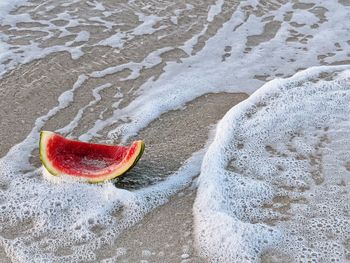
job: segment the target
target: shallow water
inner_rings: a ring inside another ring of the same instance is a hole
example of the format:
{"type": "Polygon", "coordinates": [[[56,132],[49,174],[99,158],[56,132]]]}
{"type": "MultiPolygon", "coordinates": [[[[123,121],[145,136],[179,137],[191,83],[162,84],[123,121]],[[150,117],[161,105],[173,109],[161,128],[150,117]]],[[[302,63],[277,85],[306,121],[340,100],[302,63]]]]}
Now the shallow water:
{"type": "MultiPolygon", "coordinates": [[[[349,23],[350,11],[348,1],[252,1],[114,1],[1,1],[0,6],[0,88],[1,125],[0,170],[1,177],[0,242],[8,258],[15,262],[96,261],[96,251],[116,240],[119,235],[179,190],[190,185],[200,172],[199,189],[194,208],[195,216],[195,239],[200,253],[213,262],[274,261],[306,261],[314,257],[317,262],[347,261],[347,241],[341,237],[347,235],[347,202],[340,202],[334,211],[327,211],[336,201],[332,196],[336,194],[345,200],[349,197],[342,190],[349,168],[346,152],[347,102],[347,73],[340,73],[346,68],[324,68],[307,71],[289,80],[273,80],[253,98],[258,110],[243,106],[232,109],[221,123],[215,140],[201,165],[209,132],[225,109],[243,99],[244,95],[226,95],[220,92],[251,94],[268,81],[281,77],[288,77],[303,69],[321,65],[348,64],[350,55],[349,23]],[[37,144],[40,129],[55,130],[68,137],[107,143],[126,143],[135,138],[147,138],[149,150],[132,173],[115,185],[92,186],[75,183],[52,183],[43,179],[37,152],[37,144]],[[245,178],[256,196],[233,191],[240,177],[245,178]],[[331,214],[342,214],[341,233],[323,226],[334,225],[331,214]],[[238,200],[248,197],[245,207],[226,201],[233,196],[238,200]],[[232,225],[232,236],[226,236],[222,229],[232,225]],[[313,230],[313,217],[316,227],[322,220],[323,231],[313,230]],[[234,128],[230,127],[237,121],[235,111],[242,115],[234,128]],[[154,120],[163,115],[165,121],[155,124],[154,120]],[[287,246],[279,248],[274,245],[282,240],[287,246]],[[210,245],[219,240],[224,247],[210,245]],[[202,221],[207,212],[213,217],[202,221]],[[216,96],[202,96],[209,93],[221,93],[216,96]],[[223,142],[233,146],[225,149],[223,142]],[[244,153],[235,157],[236,150],[244,153]],[[222,249],[233,253],[221,254],[222,249]],[[206,190],[207,183],[214,186],[206,190]],[[169,110],[175,113],[164,116],[169,110]],[[326,256],[322,251],[332,251],[326,256]],[[229,186],[223,190],[220,184],[229,186]],[[305,248],[305,254],[297,252],[305,248]],[[261,239],[260,234],[270,238],[261,239]]],[[[118,260],[118,252],[108,260],[118,260]]]]}
{"type": "Polygon", "coordinates": [[[218,125],[216,137],[204,157],[194,209],[196,238],[203,254],[216,262],[257,262],[262,258],[264,262],[348,262],[350,253],[348,243],[350,220],[349,193],[348,189],[349,177],[349,132],[350,66],[344,72],[344,67],[316,68],[301,72],[289,79],[272,81],[266,84],[248,99],[229,111],[218,125]]]}

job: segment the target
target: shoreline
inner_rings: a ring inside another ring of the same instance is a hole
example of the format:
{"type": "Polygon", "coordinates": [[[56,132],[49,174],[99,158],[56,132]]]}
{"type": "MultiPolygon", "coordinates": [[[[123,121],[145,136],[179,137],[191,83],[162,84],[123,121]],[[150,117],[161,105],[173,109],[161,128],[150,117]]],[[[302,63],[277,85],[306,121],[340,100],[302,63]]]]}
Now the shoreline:
{"type": "Polygon", "coordinates": [[[349,20],[350,4],[345,1],[238,1],[213,0],[205,1],[116,1],[98,0],[90,1],[0,0],[0,75],[0,262],[69,261],[90,262],[201,263],[207,260],[199,257],[196,247],[213,262],[257,262],[302,261],[312,258],[317,262],[348,261],[350,252],[347,236],[350,231],[349,209],[347,205],[350,168],[349,130],[350,72],[337,65],[350,64],[350,26],[343,22],[349,20]],[[127,144],[136,139],[142,139],[147,144],[143,156],[128,174],[111,183],[96,185],[73,183],[52,184],[42,176],[38,147],[39,133],[42,129],[57,132],[68,138],[107,144],[127,144]],[[332,229],[341,220],[340,229],[332,229]]]}
{"type": "MultiPolygon", "coordinates": [[[[184,162],[195,152],[203,148],[207,141],[209,133],[213,127],[224,115],[231,108],[249,96],[245,94],[223,93],[216,94],[206,94],[186,104],[184,108],[167,112],[163,114],[138,133],[138,137],[143,138],[146,144],[145,153],[136,166],[115,185],[118,187],[125,188],[131,190],[146,187],[162,180],[179,169],[184,162]]],[[[116,240],[116,244],[105,250],[105,256],[100,256],[99,261],[106,259],[106,255],[109,255],[108,251],[115,255],[116,251],[121,254],[119,258],[123,260],[133,259],[127,262],[132,262],[138,260],[151,260],[148,262],[161,263],[166,258],[173,260],[172,262],[203,262],[196,254],[193,246],[192,229],[192,207],[196,189],[183,189],[165,204],[153,210],[134,226],[124,231],[116,240]],[[142,250],[135,249],[142,243],[142,250]],[[141,240],[150,240],[150,248],[147,241],[141,240]],[[168,236],[171,231],[172,237],[168,236]],[[167,241],[168,245],[164,246],[167,241]]],[[[39,157],[34,155],[31,162],[36,166],[40,165],[39,157]]],[[[27,108],[28,112],[37,110],[34,104],[31,109],[27,108]]],[[[7,259],[1,259],[0,263],[8,263],[7,259]]],[[[9,137],[12,129],[7,129],[9,137]]]]}

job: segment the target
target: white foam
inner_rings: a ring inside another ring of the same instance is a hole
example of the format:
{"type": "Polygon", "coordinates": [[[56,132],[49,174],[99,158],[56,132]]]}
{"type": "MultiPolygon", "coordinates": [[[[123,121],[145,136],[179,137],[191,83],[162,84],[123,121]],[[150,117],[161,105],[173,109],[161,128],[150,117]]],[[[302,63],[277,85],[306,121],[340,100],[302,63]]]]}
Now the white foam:
{"type": "MultiPolygon", "coordinates": [[[[113,116],[105,120],[99,120],[80,139],[90,139],[98,134],[101,130],[122,120],[131,121],[110,131],[109,136],[126,138],[136,133],[164,112],[179,108],[200,95],[211,92],[239,92],[252,93],[268,79],[293,74],[301,68],[327,63],[337,63],[347,59],[349,27],[344,21],[349,20],[349,7],[342,6],[341,2],[314,0],[315,6],[322,6],[328,10],[322,15],[322,8],[316,9],[295,10],[291,2],[276,4],[270,10],[255,0],[242,1],[235,8],[232,16],[199,50],[197,44],[213,31],[209,26],[222,11],[224,2],[219,0],[208,10],[207,21],[199,32],[183,43],[142,54],[145,59],[140,62],[130,62],[81,75],[73,87],[59,98],[59,105],[37,120],[31,132],[25,141],[13,147],[7,156],[0,161],[1,182],[7,190],[0,196],[6,205],[4,211],[0,210],[1,222],[8,222],[8,226],[0,222],[2,237],[0,241],[11,258],[20,262],[32,262],[62,260],[67,262],[80,259],[94,260],[94,250],[111,241],[124,229],[138,221],[146,213],[160,204],[179,189],[189,184],[199,170],[203,152],[191,158],[185,166],[166,182],[136,192],[124,191],[109,184],[97,187],[78,183],[52,184],[41,179],[40,170],[23,174],[21,170],[32,169],[27,158],[37,146],[39,131],[45,123],[62,109],[74,102],[74,93],[89,78],[99,78],[128,69],[132,73],[120,81],[134,80],[140,76],[144,68],[148,69],[158,66],[163,62],[161,55],[178,47],[190,55],[179,62],[167,62],[160,77],[150,77],[133,95],[137,96],[127,107],[119,108],[120,96],[116,98],[113,116]],[[35,226],[30,226],[13,239],[5,227],[16,229],[28,218],[35,226]],[[52,254],[64,245],[72,246],[72,255],[64,256],[52,254]],[[280,23],[275,35],[264,31],[271,21],[280,23]],[[104,229],[101,235],[94,229],[102,225],[104,229]]],[[[242,155],[236,169],[247,163],[246,156],[255,156],[261,165],[255,170],[249,170],[254,175],[259,174],[260,183],[248,173],[247,178],[233,177],[234,172],[224,170],[231,157],[227,153],[235,152],[240,145],[231,149],[221,148],[217,142],[212,146],[224,151],[214,155],[209,151],[204,165],[198,198],[208,202],[195,205],[197,238],[204,254],[213,258],[223,260],[248,256],[252,261],[257,260],[263,252],[275,247],[275,242],[283,240],[298,254],[294,239],[285,240],[284,229],[291,229],[293,225],[267,226],[262,220],[280,216],[279,212],[262,210],[260,215],[252,210],[246,211],[249,206],[259,207],[262,202],[267,202],[275,196],[276,190],[269,180],[277,168],[267,160],[265,151],[261,156],[253,151],[253,146],[262,142],[255,140],[268,138],[267,133],[253,138],[254,123],[239,134],[226,118],[218,132],[225,145],[231,145],[230,133],[253,137],[251,145],[246,141],[246,147],[252,151],[242,155]],[[221,235],[225,226],[235,236],[221,235]],[[234,204],[220,202],[229,196],[234,204]],[[219,252],[230,248],[232,253],[223,255],[219,252]],[[206,165],[212,157],[213,166],[206,165]],[[238,206],[236,200],[242,201],[238,206]],[[211,181],[213,175],[218,175],[211,181]]],[[[68,25],[60,26],[51,21],[34,19],[27,13],[6,16],[1,22],[17,30],[20,22],[39,22],[42,26],[33,26],[29,29],[48,34],[27,45],[14,45],[9,41],[13,36],[1,34],[0,75],[20,63],[26,63],[54,52],[69,51],[75,60],[83,55],[84,46],[109,45],[116,48],[124,48],[125,43],[140,35],[153,34],[166,26],[155,27],[170,18],[176,24],[182,12],[195,10],[194,6],[186,3],[186,9],[177,10],[168,17],[161,17],[137,10],[133,13],[140,18],[139,25],[125,31],[119,29],[120,24],[103,19],[108,16],[117,15],[124,10],[109,10],[103,2],[89,1],[88,5],[97,14],[86,19],[77,13],[63,11],[54,18],[68,21],[68,25]],[[103,26],[110,35],[105,39],[96,39],[88,29],[79,33],[72,33],[67,29],[80,26],[86,28],[90,26],[103,26]],[[71,35],[76,39],[44,48],[39,44],[47,40],[55,40],[55,34],[59,34],[59,38],[71,35]]],[[[269,84],[270,92],[265,88],[253,97],[274,96],[273,92],[282,93],[275,85],[298,86],[298,80],[303,84],[306,75],[314,76],[316,71],[324,71],[329,69],[322,68],[304,72],[287,81],[277,80],[269,84]]],[[[279,161],[283,164],[296,170],[292,174],[296,179],[289,182],[292,187],[304,187],[310,184],[302,169],[308,166],[303,160],[279,161]]],[[[297,99],[300,93],[314,99],[320,97],[293,89],[296,93],[288,93],[288,100],[276,98],[275,115],[284,122],[283,110],[289,113],[288,106],[294,105],[289,98],[297,99]]],[[[69,133],[76,128],[86,109],[100,101],[99,91],[108,86],[100,86],[93,90],[94,99],[78,111],[75,117],[61,131],[69,133]]],[[[312,137],[294,139],[294,145],[303,156],[313,152],[312,137]]],[[[274,118],[267,118],[269,108],[262,106],[267,126],[279,139],[274,118]]],[[[38,15],[52,12],[56,6],[52,4],[44,5],[38,9],[38,15]]],[[[304,108],[302,103],[291,110],[296,120],[303,124],[295,114],[304,108]]],[[[331,164],[326,170],[338,165],[329,153],[325,156],[331,164]]],[[[238,107],[242,114],[248,112],[249,102],[238,107]]],[[[81,0],[75,0],[61,5],[68,9],[81,0]]],[[[320,197],[325,192],[321,189],[311,193],[320,197]]],[[[241,119],[235,119],[238,125],[247,119],[243,114],[241,119]]],[[[310,83],[310,91],[315,91],[317,84],[310,83]]],[[[338,194],[338,188],[331,188],[329,193],[338,194]]],[[[315,99],[313,106],[321,108],[320,103],[315,99]]],[[[285,150],[286,146],[278,145],[277,151],[285,150]]],[[[292,209],[299,209],[303,204],[295,204],[292,209]]],[[[340,145],[332,144],[330,149],[338,149],[340,145]]],[[[311,117],[314,109],[306,108],[311,117]]],[[[291,122],[289,129],[294,129],[295,122],[291,122]]],[[[299,193],[294,193],[293,198],[299,197],[299,193]]],[[[327,206],[320,211],[328,212],[327,206]]],[[[333,199],[326,195],[328,202],[333,199]]]]}
{"type": "Polygon", "coordinates": [[[54,116],[63,109],[69,106],[73,102],[74,98],[74,93],[77,89],[81,88],[87,77],[82,74],[78,78],[74,84],[71,89],[64,92],[58,97],[58,105],[53,108],[49,110],[47,114],[36,119],[35,124],[31,131],[24,141],[18,144],[13,146],[9,151],[6,156],[0,159],[0,169],[5,166],[4,170],[9,169],[12,171],[10,173],[1,171],[2,176],[8,176],[6,175],[16,176],[16,173],[20,171],[32,168],[29,162],[29,158],[23,158],[23,156],[29,157],[32,151],[37,147],[37,143],[40,137],[40,131],[48,120],[54,116]]]}
{"type": "Polygon", "coordinates": [[[224,3],[224,0],[217,0],[215,4],[216,5],[212,5],[209,10],[207,20],[209,21],[207,22],[212,22],[214,20],[215,16],[217,16],[222,11],[222,7],[224,3]]]}
{"type": "MultiPolygon", "coordinates": [[[[188,73],[197,75],[202,71],[218,77],[212,82],[219,86],[234,82],[241,86],[244,85],[248,92],[252,92],[263,83],[259,80],[249,83],[244,82],[254,76],[285,75],[292,75],[297,69],[324,63],[331,63],[347,58],[347,52],[345,48],[349,29],[341,21],[347,21],[349,15],[348,8],[340,3],[320,1],[313,1],[315,6],[302,10],[294,9],[292,3],[276,4],[276,8],[269,11],[265,9],[254,0],[241,2],[237,7],[231,18],[216,35],[209,40],[200,55],[185,61],[193,63],[193,61],[207,61],[196,69],[192,68],[188,73]],[[281,22],[281,28],[277,30],[276,35],[252,47],[245,45],[250,43],[248,38],[263,33],[264,28],[271,20],[275,22],[281,22]],[[221,63],[224,48],[235,46],[225,61],[227,63],[221,63]],[[247,15],[247,9],[259,12],[263,11],[262,16],[247,15]],[[291,15],[291,20],[286,20],[287,13],[291,15]],[[333,50],[336,43],[341,47],[333,50]],[[322,10],[328,10],[323,15],[322,10]],[[319,56],[326,56],[322,60],[319,56]],[[234,76],[229,72],[236,72],[234,76]],[[244,49],[251,48],[250,52],[244,49]],[[298,23],[297,27],[292,23],[298,23]],[[267,62],[266,66],[262,61],[267,62]]],[[[57,19],[68,21],[68,25],[60,26],[43,19],[34,19],[27,13],[12,15],[7,14],[9,10],[20,3],[25,3],[20,0],[5,4],[2,24],[11,26],[13,30],[21,30],[15,26],[20,22],[39,23],[43,26],[34,25],[28,28],[29,31],[45,33],[46,35],[25,45],[9,45],[9,39],[14,37],[10,35],[2,35],[2,55],[0,76],[20,63],[27,63],[35,59],[44,57],[55,52],[69,51],[74,59],[79,59],[83,54],[82,47],[94,45],[107,45],[117,48],[122,48],[127,41],[131,41],[135,36],[151,34],[166,28],[163,26],[153,27],[167,18],[135,11],[141,23],[134,28],[122,32],[119,28],[120,24],[104,19],[105,7],[102,2],[91,1],[88,6],[95,12],[101,12],[101,16],[90,17],[87,21],[79,16],[65,11],[57,14],[57,19]],[[69,28],[79,26],[103,26],[111,35],[105,39],[92,39],[87,36],[91,32],[85,31],[84,35],[77,35],[76,41],[85,42],[79,47],[69,47],[72,42],[68,41],[62,45],[54,45],[43,48],[39,45],[44,41],[55,38],[56,32],[60,32],[60,37],[71,35],[69,28]]],[[[207,17],[208,23],[213,22],[214,17],[220,15],[225,1],[218,0],[215,4],[210,6],[207,17]]],[[[188,4],[185,9],[178,9],[168,18],[173,20],[180,15],[184,10],[191,11],[194,7],[188,4]]],[[[40,15],[50,11],[55,6],[43,5],[40,15]]],[[[122,11],[118,9],[110,11],[116,15],[122,11]]],[[[80,1],[75,1],[62,6],[69,6],[80,1]]],[[[188,48],[183,48],[188,53],[188,48]]],[[[204,24],[205,29],[208,24],[204,24]]]]}
{"type": "Polygon", "coordinates": [[[98,44],[99,45],[109,46],[115,48],[122,48],[126,42],[131,40],[135,38],[135,36],[138,36],[152,34],[155,32],[166,28],[166,26],[160,26],[156,28],[153,28],[156,24],[164,19],[155,15],[146,15],[142,13],[136,12],[135,15],[137,15],[140,22],[142,23],[138,25],[138,26],[131,30],[124,32],[118,32],[114,34],[106,39],[101,40],[98,44]]]}
{"type": "Polygon", "coordinates": [[[104,7],[103,3],[96,1],[92,1],[94,2],[89,1],[88,3],[87,1],[87,4],[93,7],[94,7],[94,9],[101,11],[105,11],[105,7],[104,7]]]}
{"type": "Polygon", "coordinates": [[[278,262],[306,262],[311,259],[315,262],[345,262],[349,247],[344,245],[350,232],[350,218],[348,212],[349,194],[347,190],[349,172],[343,167],[350,158],[349,147],[350,109],[348,105],[350,98],[350,66],[312,68],[287,79],[276,79],[266,84],[248,99],[230,110],[218,125],[217,133],[203,160],[194,210],[196,241],[202,255],[209,258],[211,262],[260,262],[262,256],[278,259],[278,262]]]}
{"type": "Polygon", "coordinates": [[[115,34],[106,39],[102,40],[97,44],[101,45],[108,46],[115,48],[122,48],[127,39],[127,37],[126,33],[123,32],[119,32],[115,34]]]}
{"type": "Polygon", "coordinates": [[[143,61],[139,63],[135,62],[131,62],[111,67],[109,67],[101,71],[96,71],[91,73],[90,76],[95,78],[99,78],[122,71],[126,69],[130,69],[132,73],[126,78],[123,80],[128,80],[137,78],[140,74],[141,70],[144,68],[150,68],[155,66],[162,62],[160,55],[168,51],[172,50],[173,49],[169,47],[165,47],[165,48],[160,49],[153,52],[146,56],[143,61]]]}
{"type": "Polygon", "coordinates": [[[84,113],[87,108],[90,108],[101,100],[101,96],[99,93],[105,89],[109,88],[113,85],[110,83],[106,83],[108,84],[101,85],[97,87],[92,90],[92,94],[94,98],[94,100],[90,101],[88,104],[83,107],[79,109],[76,115],[72,121],[64,127],[57,130],[57,132],[61,133],[62,134],[68,134],[72,132],[78,125],[84,113]]]}
{"type": "MultiPolygon", "coordinates": [[[[198,175],[205,149],[196,152],[186,161],[180,169],[164,181],[155,185],[134,191],[129,191],[117,188],[110,182],[100,185],[91,185],[74,180],[68,177],[55,177],[49,174],[45,168],[33,169],[29,163],[30,153],[37,145],[39,131],[47,121],[73,101],[75,91],[83,85],[87,77],[82,74],[71,90],[64,92],[58,99],[59,105],[52,109],[44,116],[38,118],[32,131],[24,141],[14,146],[6,156],[0,160],[1,189],[0,224],[0,243],[4,248],[7,255],[14,262],[64,262],[96,261],[96,251],[106,245],[113,243],[120,233],[142,219],[144,215],[156,207],[167,202],[168,198],[180,190],[190,185],[194,177],[198,175]],[[32,170],[24,173],[24,169],[32,170]],[[46,180],[41,179],[43,175],[46,180]]],[[[90,106],[100,99],[99,92],[104,89],[110,87],[110,83],[95,88],[93,92],[95,99],[88,104],[90,106]]],[[[76,124],[78,114],[66,128],[70,132],[72,124],[76,124]]],[[[116,250],[116,255],[109,260],[116,260],[121,254],[116,250]]]]}
{"type": "MultiPolygon", "coordinates": [[[[56,7],[45,4],[43,4],[38,7],[32,4],[26,4],[34,7],[29,10],[36,13],[36,9],[41,7],[43,10],[37,13],[41,19],[35,18],[29,12],[12,14],[7,14],[12,10],[21,5],[23,5],[27,2],[18,0],[10,2],[5,1],[0,3],[0,24],[10,26],[14,34],[5,35],[5,33],[0,33],[0,49],[1,53],[0,60],[0,77],[19,64],[28,63],[36,59],[43,58],[52,53],[66,51],[71,54],[72,59],[78,59],[84,55],[83,48],[89,46],[107,45],[116,48],[122,48],[126,41],[130,41],[136,36],[140,36],[150,34],[160,30],[165,29],[165,25],[154,28],[157,23],[164,19],[153,14],[147,15],[143,13],[134,11],[141,23],[133,28],[126,31],[122,31],[118,28],[124,24],[104,19],[106,11],[102,3],[96,1],[90,2],[86,5],[96,12],[101,15],[85,19],[84,14],[75,13],[78,9],[73,12],[63,11],[50,20],[44,19],[46,14],[56,7]],[[72,33],[70,29],[79,26],[86,28],[95,26],[104,27],[106,32],[111,32],[110,36],[105,39],[97,39],[91,38],[91,33],[89,29],[76,33],[72,33]],[[22,39],[15,34],[24,30],[28,31],[29,37],[34,36],[27,44],[9,44],[12,40],[22,39]],[[76,35],[75,39],[71,41],[67,41],[62,44],[50,44],[44,47],[47,41],[56,40],[71,35],[76,35]],[[24,29],[16,25],[23,23],[33,23],[33,26],[28,26],[24,29]],[[56,25],[55,20],[63,20],[68,23],[64,25],[56,25]],[[44,35],[40,37],[34,37],[37,32],[44,35]],[[81,46],[74,46],[77,42],[81,46]]],[[[66,7],[72,5],[80,1],[75,1],[68,4],[61,4],[66,7]]],[[[109,15],[120,12],[120,10],[112,10],[109,15]]]]}
{"type": "MultiPolygon", "coordinates": [[[[298,30],[307,37],[305,41],[300,38],[293,42],[288,39],[294,35],[295,28],[287,21],[282,21],[287,13],[299,13],[293,9],[293,5],[289,2],[261,16],[247,16],[245,10],[249,5],[245,2],[240,3],[229,21],[225,23],[215,36],[209,39],[203,49],[196,54],[184,59],[180,62],[168,62],[164,69],[164,73],[156,80],[150,79],[140,87],[139,96],[125,108],[115,110],[113,117],[102,122],[98,121],[89,132],[92,136],[102,129],[116,122],[120,118],[125,119],[126,117],[132,121],[118,127],[109,133],[110,138],[123,137],[125,139],[144,127],[164,112],[182,107],[187,102],[201,95],[212,92],[239,92],[252,93],[265,82],[260,78],[272,79],[277,75],[289,76],[293,74],[302,67],[307,67],[320,64],[319,54],[325,54],[334,51],[335,43],[342,45],[347,45],[342,36],[348,35],[349,29],[340,21],[345,21],[349,15],[347,8],[340,4],[320,2],[316,2],[327,8],[334,16],[327,14],[327,21],[318,24],[318,29],[312,27],[315,21],[305,16],[304,23],[298,30]],[[281,23],[281,27],[276,31],[276,35],[269,39],[260,41],[259,36],[264,33],[264,28],[268,22],[263,20],[271,16],[281,23]],[[256,37],[258,42],[252,42],[252,46],[247,46],[250,37],[256,37]],[[229,57],[225,55],[226,47],[230,47],[229,57]]],[[[187,42],[182,49],[190,55],[200,36],[206,32],[206,28],[187,42]]],[[[330,63],[346,58],[347,50],[342,48],[335,56],[328,56],[323,60],[330,63]]],[[[314,12],[308,11],[310,17],[315,17],[314,12]]],[[[255,2],[251,1],[252,6],[259,7],[255,2]]],[[[125,68],[121,65],[115,68],[125,68]]],[[[297,15],[299,23],[301,17],[297,15]]]]}
{"type": "Polygon", "coordinates": [[[1,24],[3,20],[8,14],[8,13],[17,7],[21,5],[23,5],[27,4],[28,1],[26,0],[10,0],[12,1],[6,0],[2,0],[0,3],[0,22],[1,24]]]}
{"type": "Polygon", "coordinates": [[[166,26],[161,26],[157,28],[154,28],[155,25],[162,20],[162,18],[155,15],[145,15],[142,13],[136,13],[136,14],[138,17],[140,22],[143,22],[133,30],[132,34],[134,35],[138,35],[151,34],[159,30],[166,28],[166,26]]]}
{"type": "Polygon", "coordinates": [[[41,167],[37,172],[38,174],[42,174],[43,178],[49,182],[54,184],[73,183],[86,183],[86,180],[85,180],[78,178],[74,178],[74,177],[63,174],[59,176],[53,176],[45,167],[41,167]]]}
{"type": "Polygon", "coordinates": [[[90,36],[90,33],[87,31],[81,31],[81,33],[80,31],[74,41],[77,42],[81,42],[81,41],[85,42],[89,40],[90,36]]]}
{"type": "MultiPolygon", "coordinates": [[[[64,180],[60,177],[54,177],[44,172],[45,177],[49,182],[41,179],[41,169],[25,174],[11,171],[8,167],[13,167],[13,163],[7,158],[1,160],[0,170],[2,187],[6,186],[6,190],[2,191],[1,198],[0,218],[1,240],[8,256],[15,262],[44,262],[48,260],[52,262],[69,261],[96,260],[95,251],[105,244],[113,242],[122,231],[136,223],[147,213],[154,208],[166,202],[170,196],[191,183],[194,176],[198,175],[204,150],[202,150],[191,157],[178,172],[160,184],[132,192],[116,188],[112,183],[106,183],[99,186],[79,183],[71,180],[64,180]],[[59,250],[70,251],[69,255],[59,255],[59,250]],[[4,179],[10,176],[9,172],[13,174],[10,180],[4,179]],[[21,226],[26,227],[23,231],[21,226]]],[[[22,156],[21,152],[17,152],[22,156]]]]}
{"type": "MultiPolygon", "coordinates": [[[[18,6],[27,2],[27,0],[18,0],[10,1],[2,0],[4,1],[0,1],[0,24],[4,23],[3,22],[3,21],[10,11],[14,9],[18,6]]],[[[9,39],[8,38],[7,36],[0,33],[0,77],[3,71],[5,71],[5,65],[3,65],[3,62],[8,60],[9,58],[10,60],[10,54],[9,56],[8,51],[10,47],[11,46],[5,42],[9,39]]]]}

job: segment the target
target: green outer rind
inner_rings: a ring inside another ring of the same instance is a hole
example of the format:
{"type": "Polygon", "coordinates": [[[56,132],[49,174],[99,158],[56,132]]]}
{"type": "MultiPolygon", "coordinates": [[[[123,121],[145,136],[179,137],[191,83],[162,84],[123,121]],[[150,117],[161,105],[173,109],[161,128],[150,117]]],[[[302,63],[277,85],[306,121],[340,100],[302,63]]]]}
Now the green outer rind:
{"type": "Polygon", "coordinates": [[[45,156],[47,155],[43,153],[44,149],[43,145],[42,144],[45,134],[45,131],[41,131],[40,134],[39,149],[39,153],[40,159],[42,163],[46,169],[51,175],[55,176],[59,176],[59,174],[58,174],[50,168],[47,164],[47,160],[45,160],[43,156],[45,156]]]}
{"type": "Polygon", "coordinates": [[[91,184],[96,184],[103,183],[107,181],[110,181],[117,178],[118,177],[120,177],[124,175],[134,167],[137,163],[141,157],[144,151],[145,147],[145,144],[142,140],[141,142],[141,148],[139,153],[131,166],[125,171],[124,172],[113,177],[105,180],[97,181],[93,181],[89,180],[87,181],[91,184]]]}
{"type": "MultiPolygon", "coordinates": [[[[88,179],[84,178],[90,183],[93,184],[104,183],[104,182],[112,180],[123,175],[129,171],[134,167],[141,157],[144,151],[145,147],[145,145],[143,141],[139,141],[141,144],[141,148],[137,156],[133,162],[128,168],[128,169],[107,179],[101,179],[103,180],[95,179],[88,179]]],[[[51,169],[51,167],[47,164],[50,162],[43,157],[47,155],[44,153],[45,149],[46,148],[42,145],[45,138],[44,136],[48,133],[52,132],[42,131],[40,132],[39,153],[41,162],[49,173],[54,176],[59,176],[59,173],[51,169]]]]}
{"type": "Polygon", "coordinates": [[[143,154],[145,148],[145,144],[144,141],[141,141],[141,148],[139,153],[133,164],[122,174],[116,177],[118,177],[123,175],[132,169],[137,163],[143,154]]]}

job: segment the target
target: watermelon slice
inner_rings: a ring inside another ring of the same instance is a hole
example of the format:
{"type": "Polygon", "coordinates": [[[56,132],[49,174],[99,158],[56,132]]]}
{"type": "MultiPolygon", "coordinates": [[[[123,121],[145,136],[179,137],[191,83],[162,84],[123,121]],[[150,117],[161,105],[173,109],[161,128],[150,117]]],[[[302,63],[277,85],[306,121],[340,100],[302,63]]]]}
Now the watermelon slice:
{"type": "Polygon", "coordinates": [[[40,158],[42,163],[49,173],[55,176],[66,175],[78,178],[91,183],[98,183],[113,179],[124,174],[134,166],[140,158],[144,150],[144,142],[140,140],[134,142],[128,147],[125,146],[97,144],[77,141],[68,139],[53,132],[47,131],[41,131],[40,138],[40,158]]]}

